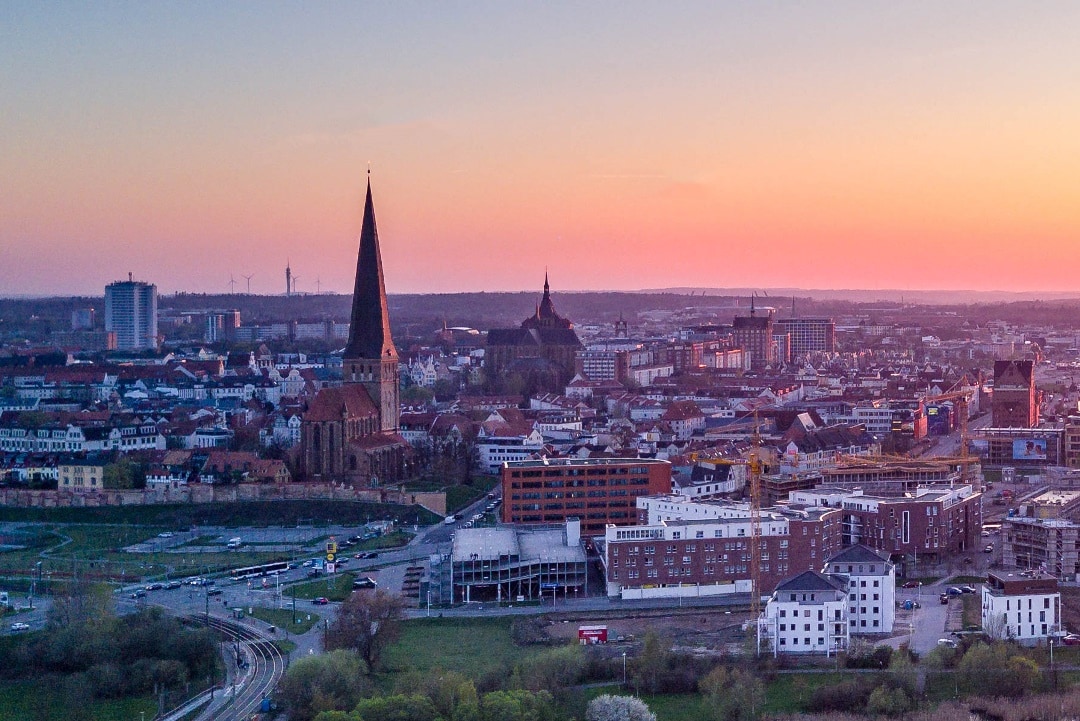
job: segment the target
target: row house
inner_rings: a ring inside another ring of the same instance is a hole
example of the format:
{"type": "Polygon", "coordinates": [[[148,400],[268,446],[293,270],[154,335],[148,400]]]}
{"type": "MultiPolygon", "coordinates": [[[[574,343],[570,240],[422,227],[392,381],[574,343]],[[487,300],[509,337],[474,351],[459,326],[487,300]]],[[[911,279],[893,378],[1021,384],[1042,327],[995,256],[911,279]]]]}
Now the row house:
{"type": "Polygon", "coordinates": [[[115,450],[122,452],[150,450],[164,450],[167,441],[157,426],[153,424],[134,426],[104,427],[81,427],[70,424],[62,427],[55,426],[32,429],[17,427],[0,427],[0,451],[38,453],[83,453],[115,450]]]}
{"type": "Polygon", "coordinates": [[[301,432],[301,413],[286,414],[274,413],[263,428],[259,432],[261,445],[265,447],[276,446],[287,449],[299,445],[301,432]]]}

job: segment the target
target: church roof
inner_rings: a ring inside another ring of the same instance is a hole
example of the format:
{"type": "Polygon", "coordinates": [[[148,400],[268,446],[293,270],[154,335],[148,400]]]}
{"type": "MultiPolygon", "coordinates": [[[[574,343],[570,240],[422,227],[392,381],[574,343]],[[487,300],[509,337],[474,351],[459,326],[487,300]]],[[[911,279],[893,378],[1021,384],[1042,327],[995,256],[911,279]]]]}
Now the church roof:
{"type": "Polygon", "coordinates": [[[364,386],[360,384],[346,384],[339,387],[324,388],[317,393],[303,416],[303,421],[336,421],[346,417],[352,418],[378,416],[378,410],[364,386]]]}
{"type": "Polygon", "coordinates": [[[559,315],[555,308],[550,296],[550,288],[547,274],[545,273],[544,293],[541,301],[538,305],[535,314],[522,322],[521,329],[572,329],[573,325],[571,321],[559,315]]]}
{"type": "Polygon", "coordinates": [[[397,359],[397,354],[391,335],[381,258],[369,177],[365,202],[352,306],[350,333],[344,356],[348,358],[377,359],[397,359]]]}

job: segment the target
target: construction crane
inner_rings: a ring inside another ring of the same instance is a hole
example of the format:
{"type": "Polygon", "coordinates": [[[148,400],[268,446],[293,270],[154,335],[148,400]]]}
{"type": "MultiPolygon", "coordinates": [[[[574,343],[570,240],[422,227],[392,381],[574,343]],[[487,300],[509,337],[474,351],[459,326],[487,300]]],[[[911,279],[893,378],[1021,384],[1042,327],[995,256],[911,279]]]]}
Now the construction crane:
{"type": "Polygon", "coordinates": [[[923,403],[953,401],[957,412],[958,425],[960,437],[961,483],[969,484],[969,467],[970,461],[968,455],[968,391],[960,391],[925,397],[923,403]]]}
{"type": "Polygon", "coordinates": [[[761,546],[762,538],[761,515],[761,483],[762,465],[760,450],[761,442],[757,411],[754,415],[753,447],[749,456],[749,498],[751,528],[750,548],[751,594],[750,613],[755,635],[757,651],[760,655],[760,623],[762,590],[761,569],[761,546]]]}

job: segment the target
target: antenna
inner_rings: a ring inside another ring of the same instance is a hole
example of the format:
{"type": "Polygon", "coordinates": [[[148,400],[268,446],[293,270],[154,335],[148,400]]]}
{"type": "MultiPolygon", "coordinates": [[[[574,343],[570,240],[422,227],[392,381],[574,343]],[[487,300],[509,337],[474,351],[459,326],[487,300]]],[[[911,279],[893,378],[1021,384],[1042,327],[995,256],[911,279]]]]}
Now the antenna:
{"type": "Polygon", "coordinates": [[[250,282],[254,275],[253,273],[249,275],[242,275],[245,279],[247,284],[246,289],[247,289],[247,293],[249,296],[251,292],[250,289],[250,282]]]}
{"type": "Polygon", "coordinates": [[[317,277],[316,281],[317,293],[315,294],[320,295],[321,293],[321,277],[317,277]]]}

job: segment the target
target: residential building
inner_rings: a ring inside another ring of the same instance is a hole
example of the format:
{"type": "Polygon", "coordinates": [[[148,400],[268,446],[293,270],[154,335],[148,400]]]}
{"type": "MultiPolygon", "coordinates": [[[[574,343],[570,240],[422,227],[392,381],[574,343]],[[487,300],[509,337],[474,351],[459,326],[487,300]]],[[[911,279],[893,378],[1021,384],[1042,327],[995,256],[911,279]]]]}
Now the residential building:
{"type": "Polygon", "coordinates": [[[845,576],[823,574],[810,569],[779,583],[765,607],[764,618],[759,627],[759,638],[772,647],[773,653],[809,654],[814,653],[832,655],[847,648],[850,640],[850,626],[848,616],[848,582],[845,576]]]}
{"type": "Polygon", "coordinates": [[[157,295],[156,285],[133,281],[130,273],[128,281],[120,281],[109,284],[105,289],[105,331],[115,333],[117,350],[156,350],[158,346],[157,295]]]}
{"type": "Polygon", "coordinates": [[[763,316],[758,316],[752,303],[749,316],[736,316],[733,321],[732,334],[734,344],[750,354],[750,366],[752,370],[761,370],[777,362],[775,341],[773,335],[773,317],[771,309],[763,316]]]}
{"type": "Polygon", "coordinates": [[[78,493],[95,493],[104,489],[104,475],[105,463],[91,460],[73,460],[59,464],[57,468],[57,488],[61,491],[70,491],[78,493]]]}
{"type": "Polygon", "coordinates": [[[927,562],[936,562],[979,547],[982,528],[982,494],[969,485],[920,487],[911,495],[891,496],[866,494],[862,490],[824,487],[792,492],[788,500],[791,507],[836,508],[842,511],[842,546],[863,544],[896,560],[910,560],[916,569],[920,558],[927,562]]]}
{"type": "Polygon", "coordinates": [[[1012,516],[1003,519],[1001,535],[1002,551],[1002,563],[1003,567],[1029,570],[1040,569],[1058,578],[1068,581],[1080,581],[1080,524],[1070,518],[1037,518],[1012,516]]]}
{"type": "MultiPolygon", "coordinates": [[[[752,524],[748,504],[696,502],[673,496],[639,498],[639,513],[647,513],[648,519],[630,527],[608,526],[603,537],[595,540],[605,572],[608,595],[625,599],[695,597],[751,592],[752,524]]],[[[762,511],[760,546],[762,588],[773,588],[780,580],[800,571],[819,568],[826,558],[839,550],[839,510],[803,510],[793,511],[773,509],[762,511]]]]}
{"type": "Polygon", "coordinates": [[[1057,578],[1037,571],[1020,573],[990,572],[982,589],[982,628],[984,633],[996,639],[1010,639],[1027,644],[1038,643],[1061,631],[1061,597],[1057,578]]]}
{"type": "Polygon", "coordinates": [[[828,559],[824,570],[835,577],[844,576],[848,581],[848,620],[851,634],[887,634],[892,632],[895,618],[895,566],[888,559],[887,555],[877,552],[865,545],[857,544],[846,548],[838,554],[828,559]]]}

